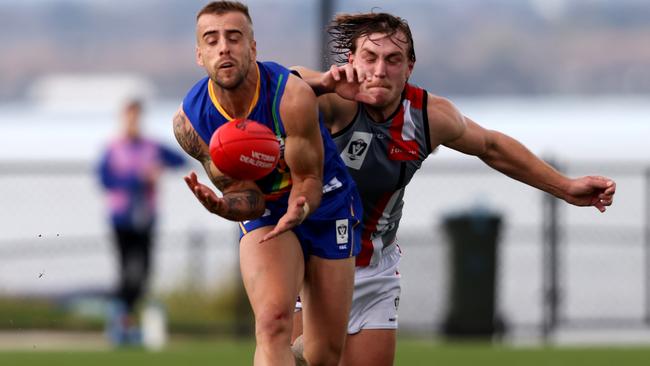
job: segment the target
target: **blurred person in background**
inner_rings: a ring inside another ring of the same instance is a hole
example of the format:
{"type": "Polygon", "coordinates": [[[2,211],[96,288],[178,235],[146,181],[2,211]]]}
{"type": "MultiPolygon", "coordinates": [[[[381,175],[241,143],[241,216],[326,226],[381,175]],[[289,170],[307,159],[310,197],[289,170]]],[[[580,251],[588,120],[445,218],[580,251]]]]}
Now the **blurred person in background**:
{"type": "MultiPolygon", "coordinates": [[[[451,101],[408,83],[416,58],[410,28],[405,20],[387,13],[338,14],[329,29],[341,66],[334,65],[325,74],[300,67],[293,68],[319,94],[319,106],[341,156],[358,186],[364,207],[362,249],[356,260],[355,284],[352,307],[341,365],[350,366],[380,366],[393,364],[398,323],[398,308],[401,284],[398,266],[401,254],[397,239],[397,232],[402,214],[404,190],[425,159],[441,145],[479,158],[489,166],[512,178],[544,191],[577,206],[593,206],[603,213],[612,203],[616,185],[611,179],[599,176],[589,176],[573,179],[565,176],[537,157],[518,141],[498,131],[485,129],[461,113],[451,101]]],[[[300,311],[295,315],[294,338],[300,333],[300,311]]],[[[294,352],[299,360],[302,339],[298,338],[294,345],[294,352]]]]}
{"type": "Polygon", "coordinates": [[[121,127],[119,136],[110,142],[102,157],[98,168],[102,186],[105,190],[109,208],[119,268],[119,282],[114,301],[111,303],[107,329],[110,340],[114,345],[137,344],[141,341],[136,319],[135,309],[145,290],[149,278],[153,241],[153,231],[157,212],[156,191],[163,169],[181,167],[186,161],[180,154],[158,142],[143,136],[141,125],[142,103],[138,100],[130,100],[124,105],[121,116],[121,127]]]}

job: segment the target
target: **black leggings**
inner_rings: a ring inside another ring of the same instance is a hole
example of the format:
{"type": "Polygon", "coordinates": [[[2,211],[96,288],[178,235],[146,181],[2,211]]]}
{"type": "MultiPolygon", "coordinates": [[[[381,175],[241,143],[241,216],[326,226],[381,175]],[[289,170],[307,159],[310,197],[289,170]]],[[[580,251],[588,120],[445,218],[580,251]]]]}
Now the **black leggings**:
{"type": "Polygon", "coordinates": [[[117,242],[118,246],[120,278],[119,287],[117,291],[117,297],[125,304],[127,312],[132,313],[137,302],[142,296],[145,290],[149,276],[151,256],[152,238],[152,230],[139,231],[124,229],[116,229],[117,242]]]}

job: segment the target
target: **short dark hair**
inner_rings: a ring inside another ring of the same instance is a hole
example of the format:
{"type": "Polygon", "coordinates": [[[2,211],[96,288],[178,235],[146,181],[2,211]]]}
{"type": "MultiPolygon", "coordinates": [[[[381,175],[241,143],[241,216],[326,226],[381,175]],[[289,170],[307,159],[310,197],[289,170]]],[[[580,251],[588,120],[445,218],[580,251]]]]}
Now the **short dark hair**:
{"type": "Polygon", "coordinates": [[[244,4],[237,1],[233,1],[223,0],[221,1],[214,1],[209,3],[202,8],[197,14],[196,19],[205,14],[215,14],[220,15],[231,12],[239,12],[243,14],[252,25],[252,20],[250,16],[248,7],[244,4]]]}
{"type": "Polygon", "coordinates": [[[337,57],[336,61],[340,63],[346,63],[348,54],[356,52],[356,43],[359,38],[370,35],[374,33],[380,33],[391,37],[400,31],[406,36],[407,56],[412,63],[416,61],[413,38],[408,23],[402,18],[386,13],[371,13],[349,14],[338,14],[329,26],[327,30],[331,37],[330,43],[334,46],[332,52],[337,57]]]}

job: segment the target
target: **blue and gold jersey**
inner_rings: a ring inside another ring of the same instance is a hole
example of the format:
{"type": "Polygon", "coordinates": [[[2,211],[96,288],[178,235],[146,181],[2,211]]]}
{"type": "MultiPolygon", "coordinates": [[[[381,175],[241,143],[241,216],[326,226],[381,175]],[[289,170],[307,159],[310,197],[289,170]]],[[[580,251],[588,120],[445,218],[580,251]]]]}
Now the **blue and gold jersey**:
{"type": "MultiPolygon", "coordinates": [[[[262,123],[274,131],[280,143],[281,149],[281,155],[278,165],[272,173],[256,182],[269,201],[286,200],[291,187],[291,175],[284,158],[284,145],[286,134],[279,110],[284,91],[290,72],[287,68],[272,62],[257,62],[259,75],[256,93],[247,118],[262,123]]],[[[195,84],[184,99],[182,108],[194,128],[205,143],[209,144],[212,135],[217,128],[232,119],[221,106],[217,100],[214,88],[218,87],[206,77],[195,84]]],[[[319,122],[324,144],[324,156],[323,197],[320,209],[311,216],[318,216],[327,212],[330,201],[340,194],[348,195],[350,191],[356,189],[346,167],[340,158],[335,145],[321,120],[319,122]]]]}

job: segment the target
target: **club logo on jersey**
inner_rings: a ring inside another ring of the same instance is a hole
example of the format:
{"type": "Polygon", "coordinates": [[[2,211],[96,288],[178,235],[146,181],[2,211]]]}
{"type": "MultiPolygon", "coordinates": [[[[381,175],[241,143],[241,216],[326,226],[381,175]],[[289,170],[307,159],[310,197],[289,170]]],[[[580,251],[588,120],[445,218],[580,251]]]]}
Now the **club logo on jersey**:
{"type": "Polygon", "coordinates": [[[359,157],[363,155],[369,145],[366,142],[361,139],[358,139],[353,141],[349,144],[348,151],[347,150],[348,155],[351,160],[357,160],[358,158],[359,157]]]}
{"type": "MultiPolygon", "coordinates": [[[[348,220],[346,219],[339,219],[341,220],[336,220],[336,240],[337,244],[347,244],[348,242],[348,230],[349,232],[348,224],[348,220]]],[[[339,245],[339,249],[347,249],[347,245],[343,246],[344,245],[339,245]]]]}
{"type": "Polygon", "coordinates": [[[352,135],[345,149],[341,153],[341,158],[349,168],[359,170],[361,167],[369,149],[373,134],[366,132],[355,131],[352,135]]]}

